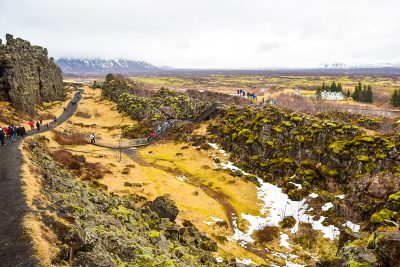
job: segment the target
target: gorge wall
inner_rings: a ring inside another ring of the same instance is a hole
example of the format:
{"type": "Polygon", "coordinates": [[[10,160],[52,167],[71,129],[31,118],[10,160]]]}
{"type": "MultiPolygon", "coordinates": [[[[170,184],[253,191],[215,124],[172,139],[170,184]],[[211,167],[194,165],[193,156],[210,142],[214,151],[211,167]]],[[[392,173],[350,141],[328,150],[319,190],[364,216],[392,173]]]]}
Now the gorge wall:
{"type": "Polygon", "coordinates": [[[20,111],[33,114],[34,105],[43,102],[60,100],[64,99],[64,94],[61,71],[59,67],[54,63],[52,58],[48,58],[48,53],[46,48],[31,45],[28,41],[18,38],[14,39],[12,35],[6,34],[6,45],[0,39],[0,99],[9,101],[20,111]]]}

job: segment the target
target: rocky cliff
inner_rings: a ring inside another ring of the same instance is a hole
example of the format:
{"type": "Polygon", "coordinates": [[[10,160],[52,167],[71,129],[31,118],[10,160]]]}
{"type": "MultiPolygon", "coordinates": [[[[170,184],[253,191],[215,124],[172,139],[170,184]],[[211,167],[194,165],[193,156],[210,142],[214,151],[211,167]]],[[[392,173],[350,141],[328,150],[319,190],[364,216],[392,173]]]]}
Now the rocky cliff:
{"type": "Polygon", "coordinates": [[[12,102],[15,107],[21,111],[25,112],[32,113],[35,104],[49,101],[62,100],[64,96],[61,71],[59,67],[54,63],[52,58],[48,58],[48,53],[46,48],[31,45],[28,41],[18,38],[14,39],[12,35],[7,34],[6,39],[7,43],[3,45],[0,39],[0,99],[12,102]]]}
{"type": "Polygon", "coordinates": [[[400,171],[399,167],[400,151],[400,134],[382,135],[369,133],[356,124],[332,121],[325,118],[320,119],[291,111],[270,106],[260,109],[245,109],[231,108],[221,112],[220,118],[209,126],[209,139],[220,143],[224,150],[231,153],[231,160],[247,171],[277,185],[295,201],[310,198],[310,193],[318,192],[317,197],[308,202],[312,207],[316,217],[323,216],[325,220],[339,228],[341,233],[337,246],[337,257],[326,259],[320,259],[320,266],[399,266],[400,261],[399,254],[394,252],[399,245],[400,171]],[[350,231],[341,227],[349,221],[354,221],[361,225],[360,231],[350,231]],[[332,209],[323,209],[321,205],[328,202],[332,205],[332,209]]]}

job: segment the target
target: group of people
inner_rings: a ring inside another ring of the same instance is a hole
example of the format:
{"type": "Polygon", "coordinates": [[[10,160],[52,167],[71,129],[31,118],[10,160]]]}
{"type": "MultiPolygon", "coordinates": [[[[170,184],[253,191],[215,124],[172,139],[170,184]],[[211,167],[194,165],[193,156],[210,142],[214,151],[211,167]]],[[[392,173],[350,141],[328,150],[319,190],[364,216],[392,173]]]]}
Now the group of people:
{"type": "Polygon", "coordinates": [[[257,99],[257,97],[255,93],[253,93],[247,92],[241,89],[238,89],[237,91],[237,95],[243,97],[245,97],[251,99],[257,99]]]}
{"type": "MultiPolygon", "coordinates": [[[[3,147],[5,145],[5,141],[7,138],[14,142],[19,138],[23,138],[27,133],[25,128],[21,123],[18,127],[11,124],[8,126],[4,127],[0,127],[0,143],[3,147]]],[[[42,118],[39,118],[36,122],[36,123],[32,120],[31,120],[27,123],[29,126],[31,130],[37,129],[39,132],[43,123],[43,122],[42,118]]],[[[50,129],[51,125],[48,121],[46,124],[47,129],[50,129]]],[[[57,123],[57,116],[56,118],[55,116],[53,120],[56,125],[57,123]]]]}
{"type": "Polygon", "coordinates": [[[168,128],[172,128],[173,126],[173,119],[167,119],[169,120],[165,120],[164,123],[163,123],[157,127],[155,131],[151,131],[147,137],[147,139],[150,139],[155,137],[168,128]]]}
{"type": "Polygon", "coordinates": [[[19,138],[23,138],[26,134],[26,130],[24,126],[22,125],[20,125],[17,127],[11,124],[9,126],[3,127],[5,128],[0,127],[0,143],[3,147],[5,144],[5,140],[6,138],[11,139],[12,142],[16,141],[18,137],[19,138]]]}

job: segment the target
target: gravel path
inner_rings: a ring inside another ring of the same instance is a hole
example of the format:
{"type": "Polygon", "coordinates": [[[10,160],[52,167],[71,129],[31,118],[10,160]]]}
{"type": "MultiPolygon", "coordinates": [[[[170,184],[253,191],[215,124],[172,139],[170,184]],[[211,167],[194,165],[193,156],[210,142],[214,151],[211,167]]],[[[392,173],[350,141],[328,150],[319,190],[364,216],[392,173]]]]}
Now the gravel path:
{"type": "MultiPolygon", "coordinates": [[[[6,139],[6,145],[0,148],[0,266],[38,266],[38,262],[35,258],[30,239],[24,231],[22,225],[23,216],[29,211],[22,191],[21,175],[21,167],[23,162],[21,153],[19,149],[20,140],[12,143],[10,139],[6,139]]],[[[61,124],[70,118],[76,110],[77,105],[72,106],[71,102],[74,101],[79,102],[81,93],[77,92],[67,107],[67,108],[58,119],[58,124],[61,124]]],[[[28,136],[30,136],[47,131],[45,125],[40,131],[34,130],[28,132],[28,136]]]]}

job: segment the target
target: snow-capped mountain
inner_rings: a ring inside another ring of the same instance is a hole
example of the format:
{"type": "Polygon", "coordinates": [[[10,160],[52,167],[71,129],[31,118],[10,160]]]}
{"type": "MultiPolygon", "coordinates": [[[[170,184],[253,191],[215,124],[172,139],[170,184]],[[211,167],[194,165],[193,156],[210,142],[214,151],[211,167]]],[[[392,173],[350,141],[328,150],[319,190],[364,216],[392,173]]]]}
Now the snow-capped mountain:
{"type": "Polygon", "coordinates": [[[109,72],[125,74],[141,72],[150,72],[159,70],[160,69],[146,62],[140,61],[134,61],[122,59],[104,59],[100,58],[90,59],[66,58],[61,58],[55,61],[64,73],[81,74],[94,74],[111,73],[109,72]]]}

